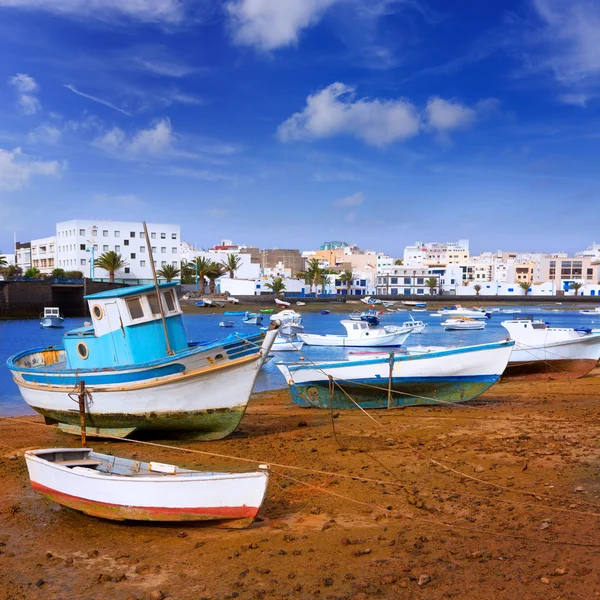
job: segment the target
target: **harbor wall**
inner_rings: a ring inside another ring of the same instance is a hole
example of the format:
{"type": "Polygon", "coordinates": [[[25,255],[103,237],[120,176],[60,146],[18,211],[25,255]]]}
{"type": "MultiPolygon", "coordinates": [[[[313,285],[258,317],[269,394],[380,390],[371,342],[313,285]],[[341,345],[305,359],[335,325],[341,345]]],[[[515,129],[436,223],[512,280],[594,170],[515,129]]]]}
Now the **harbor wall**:
{"type": "Polygon", "coordinates": [[[85,278],[82,284],[55,284],[50,280],[28,281],[0,281],[0,318],[38,318],[44,307],[58,307],[65,317],[83,317],[88,316],[87,303],[84,299],[85,295],[122,287],[124,284],[114,284],[102,282],[95,282],[85,278]]]}

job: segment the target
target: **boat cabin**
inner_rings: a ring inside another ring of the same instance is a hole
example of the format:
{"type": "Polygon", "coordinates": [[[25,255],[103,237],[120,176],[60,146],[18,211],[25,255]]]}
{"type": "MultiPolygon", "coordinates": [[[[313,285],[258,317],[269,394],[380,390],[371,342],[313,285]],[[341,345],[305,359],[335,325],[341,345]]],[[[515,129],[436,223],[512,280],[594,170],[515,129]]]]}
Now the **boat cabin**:
{"type": "Polygon", "coordinates": [[[60,313],[59,308],[55,307],[45,307],[44,310],[43,314],[43,318],[60,318],[60,313]]]}
{"type": "MultiPolygon", "coordinates": [[[[79,328],[66,333],[63,340],[69,368],[82,368],[88,369],[122,366],[153,361],[167,356],[167,347],[158,296],[154,284],[116,289],[86,296],[92,320],[92,326],[79,328]]],[[[175,352],[180,352],[189,348],[182,319],[182,312],[174,289],[176,282],[160,284],[159,289],[171,350],[175,352]]]]}

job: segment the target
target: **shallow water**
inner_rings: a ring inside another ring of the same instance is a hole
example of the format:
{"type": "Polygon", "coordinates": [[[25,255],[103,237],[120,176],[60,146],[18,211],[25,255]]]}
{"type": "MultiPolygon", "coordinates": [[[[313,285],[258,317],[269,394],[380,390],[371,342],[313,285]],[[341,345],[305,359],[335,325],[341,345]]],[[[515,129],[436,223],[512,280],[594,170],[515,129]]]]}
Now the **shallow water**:
{"type": "MultiPolygon", "coordinates": [[[[8,357],[22,350],[60,344],[64,331],[83,326],[84,318],[66,318],[64,329],[41,329],[37,319],[0,321],[0,416],[28,414],[32,412],[22,399],[9,371],[4,364],[8,357]]],[[[425,321],[428,325],[424,333],[410,336],[406,345],[428,345],[461,346],[497,341],[507,338],[507,332],[501,325],[502,320],[510,319],[513,315],[494,313],[491,319],[487,320],[485,330],[444,332],[440,324],[445,318],[432,317],[430,312],[413,312],[413,318],[425,321]]],[[[221,314],[183,315],[189,341],[206,341],[223,337],[233,332],[248,333],[256,331],[259,327],[244,324],[241,316],[225,317],[221,314]],[[219,328],[219,322],[225,319],[235,321],[236,327],[227,329],[219,328]]],[[[531,314],[548,322],[553,326],[576,327],[586,326],[600,329],[600,317],[580,315],[578,311],[551,311],[529,306],[525,307],[510,306],[511,309],[520,308],[522,314],[531,314]]],[[[277,361],[292,362],[298,359],[298,354],[294,352],[277,353],[266,363],[257,380],[255,392],[285,387],[285,381],[274,364],[277,361]]],[[[306,333],[330,333],[341,334],[345,332],[339,321],[347,317],[347,313],[332,313],[328,315],[309,313],[302,315],[306,333]]],[[[353,349],[304,346],[302,354],[313,360],[345,359],[353,349]]],[[[399,313],[383,313],[382,324],[400,324],[410,318],[408,311],[399,313]]],[[[268,314],[262,324],[268,325],[268,314]]]]}

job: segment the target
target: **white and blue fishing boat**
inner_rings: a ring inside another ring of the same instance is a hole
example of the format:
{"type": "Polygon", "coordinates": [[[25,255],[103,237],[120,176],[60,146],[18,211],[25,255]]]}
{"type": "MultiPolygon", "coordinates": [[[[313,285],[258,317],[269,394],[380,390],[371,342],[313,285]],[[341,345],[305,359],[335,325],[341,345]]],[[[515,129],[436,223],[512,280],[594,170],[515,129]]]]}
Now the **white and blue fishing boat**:
{"type": "Polygon", "coordinates": [[[262,324],[263,316],[260,314],[256,313],[246,312],[245,314],[244,312],[243,322],[247,324],[258,325],[262,324]]]}
{"type": "Polygon", "coordinates": [[[84,420],[88,434],[124,437],[137,430],[188,430],[205,440],[223,438],[235,430],[244,414],[257,375],[278,333],[276,323],[270,331],[253,334],[235,334],[207,343],[188,343],[182,318],[182,312],[172,283],[128,287],[86,296],[93,325],[65,332],[63,345],[37,348],[19,353],[8,359],[7,365],[27,404],[46,418],[46,423],[56,423],[65,431],[79,434],[81,413],[72,393],[83,384],[86,392],[84,420]]]}
{"type": "Polygon", "coordinates": [[[60,313],[59,308],[55,307],[45,307],[43,312],[40,316],[40,326],[44,328],[62,328],[64,319],[60,313]]]}
{"type": "Polygon", "coordinates": [[[430,351],[402,354],[394,352],[377,354],[371,357],[340,361],[294,364],[276,363],[289,385],[293,401],[300,406],[330,409],[354,409],[360,407],[366,409],[402,407],[416,405],[431,405],[449,403],[460,403],[476,398],[496,382],[505,370],[514,345],[513,340],[466,347],[448,348],[430,351]]]}

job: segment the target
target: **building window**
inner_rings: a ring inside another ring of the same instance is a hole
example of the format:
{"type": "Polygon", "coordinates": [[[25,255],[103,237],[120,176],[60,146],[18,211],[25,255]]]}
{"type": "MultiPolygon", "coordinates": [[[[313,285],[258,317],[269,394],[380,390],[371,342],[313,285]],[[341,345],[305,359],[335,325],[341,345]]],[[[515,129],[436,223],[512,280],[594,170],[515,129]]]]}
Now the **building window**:
{"type": "Polygon", "coordinates": [[[97,236],[97,231],[96,229],[92,229],[92,236],[97,236]]]}
{"type": "Polygon", "coordinates": [[[120,238],[120,233],[119,231],[115,231],[114,233],[114,237],[118,238],[119,236],[120,238]]]}
{"type": "Polygon", "coordinates": [[[79,231],[79,235],[81,236],[85,236],[85,229],[80,229],[79,231]]]}
{"type": "Polygon", "coordinates": [[[80,244],[80,250],[85,251],[86,249],[86,245],[84,244],[80,244]]]}
{"type": "Polygon", "coordinates": [[[177,267],[177,262],[175,261],[173,261],[172,264],[173,267],[177,267]]]}
{"type": "Polygon", "coordinates": [[[131,253],[130,257],[132,258],[130,259],[135,259],[136,257],[136,253],[131,253]]]}
{"type": "Polygon", "coordinates": [[[105,251],[105,252],[109,250],[109,246],[107,245],[103,245],[103,251],[105,251]]]}
{"type": "Polygon", "coordinates": [[[151,234],[151,239],[156,239],[156,234],[157,233],[153,232],[151,234]]]}
{"type": "Polygon", "coordinates": [[[144,260],[140,260],[140,267],[145,267],[146,265],[146,261],[144,260]]]}
{"type": "Polygon", "coordinates": [[[130,273],[130,269],[129,267],[125,267],[124,270],[125,273],[128,274],[130,273]]]}
{"type": "Polygon", "coordinates": [[[156,253],[156,247],[152,246],[151,249],[152,253],[156,253]]]}
{"type": "Polygon", "coordinates": [[[173,254],[177,254],[177,249],[176,247],[172,247],[172,252],[173,254]]]}
{"type": "Polygon", "coordinates": [[[166,247],[161,247],[161,253],[166,253],[166,249],[167,251],[166,247]]]}
{"type": "Polygon", "coordinates": [[[166,265],[166,261],[161,261],[161,267],[167,266],[166,265]]]}
{"type": "Polygon", "coordinates": [[[409,278],[404,278],[404,280],[403,280],[405,285],[410,285],[411,283],[411,279],[409,278]]]}
{"type": "Polygon", "coordinates": [[[108,230],[103,230],[103,237],[108,237],[108,230]]]}
{"type": "Polygon", "coordinates": [[[139,236],[141,239],[145,238],[145,234],[144,232],[140,232],[139,236]]]}
{"type": "Polygon", "coordinates": [[[80,264],[81,266],[85,266],[86,264],[86,259],[80,259],[80,264]]]}
{"type": "Polygon", "coordinates": [[[166,233],[161,233],[161,239],[166,239],[166,233]]]}
{"type": "Polygon", "coordinates": [[[172,239],[175,240],[177,239],[177,235],[176,233],[172,233],[172,239]]]}
{"type": "Polygon", "coordinates": [[[118,252],[116,253],[120,252],[120,247],[119,245],[115,245],[115,252],[118,252]]]}
{"type": "Polygon", "coordinates": [[[393,288],[392,290],[391,288],[391,295],[396,295],[398,294],[398,290],[397,288],[393,288]]]}
{"type": "Polygon", "coordinates": [[[145,253],[146,249],[145,251],[145,246],[140,246],[140,253],[145,253]]]}
{"type": "Polygon", "coordinates": [[[124,240],[124,245],[127,246],[129,245],[129,240],[127,239],[124,240]]]}
{"type": "Polygon", "coordinates": [[[424,294],[424,289],[420,288],[418,289],[417,290],[417,294],[424,294]]]}
{"type": "Polygon", "coordinates": [[[419,285],[423,285],[424,283],[424,278],[417,278],[417,284],[419,285]]]}
{"type": "Polygon", "coordinates": [[[130,232],[130,236],[131,238],[135,238],[135,232],[131,231],[133,232],[130,232]]]}
{"type": "Polygon", "coordinates": [[[390,283],[394,285],[397,285],[398,283],[398,278],[396,277],[392,277],[390,283]]]}

